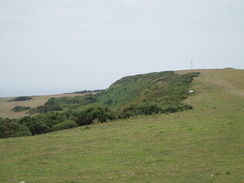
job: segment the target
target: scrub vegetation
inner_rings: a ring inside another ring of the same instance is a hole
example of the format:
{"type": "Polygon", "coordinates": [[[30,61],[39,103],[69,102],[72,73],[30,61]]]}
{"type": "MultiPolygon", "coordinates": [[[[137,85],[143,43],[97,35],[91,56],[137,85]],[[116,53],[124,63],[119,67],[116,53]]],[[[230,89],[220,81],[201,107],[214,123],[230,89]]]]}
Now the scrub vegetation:
{"type": "Polygon", "coordinates": [[[21,101],[32,100],[32,98],[27,96],[19,96],[21,97],[17,97],[13,99],[9,100],[9,102],[21,101]]]}
{"type": "MultiPolygon", "coordinates": [[[[6,123],[2,123],[0,127],[0,137],[11,137],[25,135],[35,135],[65,129],[67,122],[73,121],[77,125],[70,125],[69,128],[78,126],[90,125],[98,122],[102,123],[117,119],[124,119],[139,115],[148,115],[170,113],[192,109],[192,106],[181,102],[187,98],[190,85],[193,80],[193,78],[198,76],[200,72],[191,72],[184,74],[177,74],[172,71],[168,71],[166,72],[158,72],[125,77],[111,85],[107,90],[101,91],[96,94],[90,94],[81,96],[56,98],[52,97],[43,105],[29,110],[28,114],[33,115],[14,120],[19,126],[24,126],[24,132],[28,128],[30,133],[19,133],[22,128],[18,128],[15,135],[13,128],[5,128],[4,124],[11,124],[12,120],[4,119],[0,119],[6,123]],[[11,133],[7,133],[10,129],[11,133]]],[[[28,107],[18,106],[12,109],[16,112],[29,109],[28,107]]]]}
{"type": "MultiPolygon", "coordinates": [[[[188,86],[196,91],[181,103],[192,105],[194,109],[173,113],[134,116],[127,119],[121,119],[113,120],[101,123],[94,119],[95,124],[81,126],[74,128],[40,135],[0,139],[0,160],[1,164],[0,175],[0,182],[14,182],[63,183],[98,182],[106,183],[119,182],[161,182],[170,183],[174,182],[187,183],[239,183],[243,181],[244,157],[244,125],[243,121],[244,117],[244,74],[243,70],[198,70],[201,74],[188,86]]],[[[28,128],[22,129],[26,125],[19,125],[20,123],[9,119],[8,128],[17,129],[22,133],[29,133],[28,128]]],[[[54,114],[64,114],[64,112],[53,112],[45,114],[52,118],[56,118],[57,124],[66,124],[57,122],[63,118],[54,114]]],[[[81,110],[93,112],[87,106],[81,110]]],[[[96,105],[96,110],[101,112],[96,103],[88,105],[96,105]]],[[[47,120],[47,126],[55,121],[47,120]]],[[[65,120],[68,127],[73,123],[65,120]]],[[[31,124],[26,122],[28,120],[22,120],[21,123],[31,124]]],[[[180,71],[176,73],[182,74],[187,71],[180,71]]],[[[80,113],[81,117],[87,116],[80,113]]],[[[38,118],[42,119],[40,114],[38,118]]]]}
{"type": "Polygon", "coordinates": [[[32,109],[28,106],[17,106],[12,109],[14,112],[19,112],[28,110],[32,109]]]}

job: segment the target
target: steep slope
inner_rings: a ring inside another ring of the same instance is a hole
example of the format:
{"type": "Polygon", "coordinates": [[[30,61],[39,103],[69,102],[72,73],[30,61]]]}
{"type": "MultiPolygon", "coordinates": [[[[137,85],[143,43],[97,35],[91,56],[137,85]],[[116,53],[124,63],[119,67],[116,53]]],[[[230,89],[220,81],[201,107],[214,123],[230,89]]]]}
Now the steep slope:
{"type": "MultiPolygon", "coordinates": [[[[19,182],[23,181],[44,183],[48,182],[57,183],[102,182],[164,182],[169,183],[173,182],[190,183],[238,183],[243,181],[244,157],[244,122],[244,99],[243,94],[244,90],[244,70],[199,70],[200,76],[194,79],[191,87],[195,90],[194,94],[183,102],[194,105],[194,109],[187,111],[165,115],[141,116],[130,119],[116,121],[69,130],[30,137],[25,137],[5,139],[0,139],[0,160],[2,168],[0,170],[0,182],[19,182]]],[[[178,71],[181,73],[186,71],[178,71]]]]}

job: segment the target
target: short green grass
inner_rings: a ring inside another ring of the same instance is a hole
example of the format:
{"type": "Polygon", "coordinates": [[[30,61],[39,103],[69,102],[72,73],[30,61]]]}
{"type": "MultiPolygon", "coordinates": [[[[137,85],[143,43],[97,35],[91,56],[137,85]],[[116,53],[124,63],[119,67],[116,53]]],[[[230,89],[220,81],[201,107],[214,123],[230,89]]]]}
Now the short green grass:
{"type": "Polygon", "coordinates": [[[244,167],[244,99],[242,94],[244,90],[243,82],[236,80],[244,80],[243,70],[202,70],[200,76],[193,82],[192,86],[195,90],[194,94],[184,102],[194,105],[194,110],[166,115],[139,116],[126,120],[121,120],[55,132],[36,136],[0,139],[0,182],[8,183],[25,181],[31,183],[68,183],[91,182],[148,182],[153,183],[157,182],[202,183],[241,183],[244,179],[243,173],[244,167]],[[225,79],[227,71],[236,81],[225,79]],[[238,88],[232,83],[241,83],[238,88]],[[238,92],[232,92],[233,88],[238,92]]]}

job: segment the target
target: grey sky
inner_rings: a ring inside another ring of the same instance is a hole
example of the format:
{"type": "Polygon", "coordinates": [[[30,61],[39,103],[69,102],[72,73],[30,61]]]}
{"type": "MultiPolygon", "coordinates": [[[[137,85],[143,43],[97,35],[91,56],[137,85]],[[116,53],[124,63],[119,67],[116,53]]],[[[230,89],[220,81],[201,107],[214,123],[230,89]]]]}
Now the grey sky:
{"type": "Polygon", "coordinates": [[[180,70],[189,69],[191,58],[194,62],[194,68],[219,68],[232,67],[244,70],[244,0],[238,0],[115,0],[4,0],[0,0],[0,96],[13,96],[47,94],[69,92],[88,89],[101,89],[106,88],[115,81],[124,76],[150,72],[169,70],[180,70]]]}

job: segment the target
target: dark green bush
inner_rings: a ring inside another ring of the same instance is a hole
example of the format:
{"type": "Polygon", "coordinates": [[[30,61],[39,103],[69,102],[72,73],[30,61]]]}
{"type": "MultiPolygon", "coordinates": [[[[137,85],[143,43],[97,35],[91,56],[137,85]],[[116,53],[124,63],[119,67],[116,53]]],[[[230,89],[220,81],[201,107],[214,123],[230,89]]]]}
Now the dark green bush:
{"type": "Polygon", "coordinates": [[[163,113],[172,113],[180,111],[188,110],[194,108],[190,105],[185,104],[169,105],[163,105],[162,107],[157,104],[153,103],[141,103],[143,104],[135,105],[131,105],[123,109],[119,112],[119,118],[121,119],[125,119],[133,116],[140,115],[149,115],[163,113]]]}
{"type": "Polygon", "coordinates": [[[0,138],[14,137],[23,136],[28,136],[32,135],[32,134],[28,128],[23,125],[20,124],[13,120],[7,119],[1,119],[0,124],[0,138]]]}
{"type": "Polygon", "coordinates": [[[172,105],[164,106],[162,109],[162,113],[172,113],[180,111],[188,110],[194,108],[190,105],[186,104],[179,104],[177,105],[172,105]]]}
{"type": "Polygon", "coordinates": [[[12,109],[14,112],[19,112],[24,111],[32,109],[31,108],[27,106],[17,106],[12,109]]]}
{"type": "Polygon", "coordinates": [[[51,128],[55,125],[59,123],[69,119],[71,118],[70,113],[66,112],[68,113],[62,112],[52,112],[54,111],[43,114],[39,115],[36,117],[35,118],[40,121],[42,121],[51,128]]]}
{"type": "Polygon", "coordinates": [[[124,119],[134,116],[139,115],[140,113],[138,110],[137,106],[135,105],[131,105],[127,107],[126,107],[119,112],[119,117],[120,119],[124,119]]]}
{"type": "Polygon", "coordinates": [[[162,110],[160,106],[154,103],[143,103],[141,104],[137,104],[139,105],[134,104],[133,106],[133,104],[127,107],[126,107],[120,112],[119,117],[119,118],[123,119],[138,115],[148,115],[157,114],[161,112],[162,110]]]}
{"type": "Polygon", "coordinates": [[[33,98],[26,96],[22,96],[18,97],[14,98],[16,99],[9,100],[9,102],[19,101],[23,101],[30,100],[33,98]]]}
{"type": "Polygon", "coordinates": [[[138,110],[139,110],[141,114],[149,115],[156,114],[160,113],[162,111],[161,106],[160,108],[157,104],[149,103],[146,103],[142,104],[138,106],[138,110]]]}
{"type": "Polygon", "coordinates": [[[63,109],[59,104],[55,104],[53,105],[48,105],[40,106],[31,110],[29,113],[32,114],[41,113],[41,114],[50,112],[51,111],[61,111],[63,109]]]}
{"type": "Polygon", "coordinates": [[[75,122],[70,120],[65,120],[67,121],[64,121],[53,126],[52,131],[59,131],[60,130],[73,128],[78,126],[79,125],[75,122]]]}
{"type": "Polygon", "coordinates": [[[24,125],[25,126],[30,130],[33,135],[39,134],[46,133],[51,131],[51,128],[43,121],[42,120],[38,121],[38,120],[34,118],[25,117],[19,121],[19,123],[24,125]]]}
{"type": "Polygon", "coordinates": [[[76,121],[80,126],[85,125],[93,124],[91,123],[96,119],[100,122],[105,122],[109,119],[114,119],[115,117],[114,113],[112,112],[107,108],[97,104],[90,105],[86,106],[83,108],[74,112],[74,114],[73,114],[76,119],[76,121]]]}

